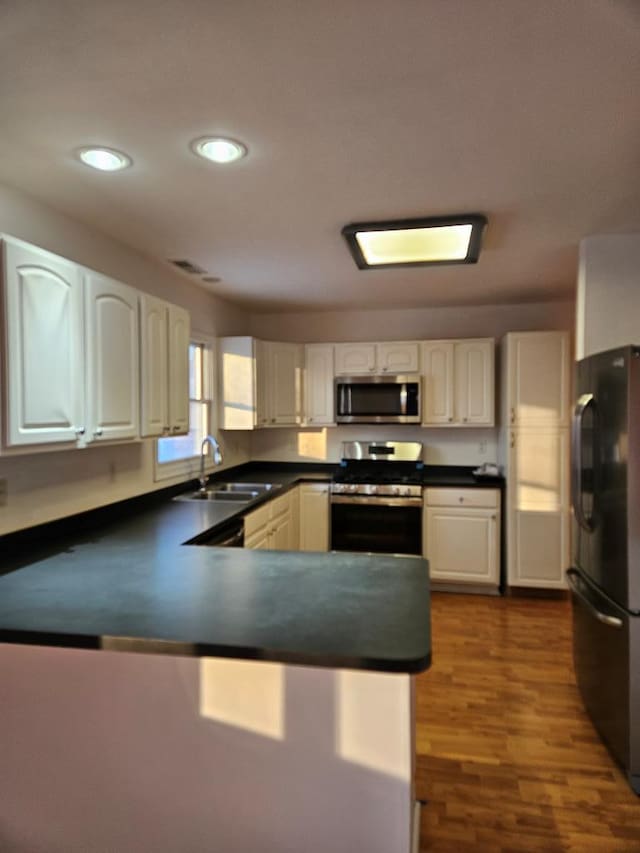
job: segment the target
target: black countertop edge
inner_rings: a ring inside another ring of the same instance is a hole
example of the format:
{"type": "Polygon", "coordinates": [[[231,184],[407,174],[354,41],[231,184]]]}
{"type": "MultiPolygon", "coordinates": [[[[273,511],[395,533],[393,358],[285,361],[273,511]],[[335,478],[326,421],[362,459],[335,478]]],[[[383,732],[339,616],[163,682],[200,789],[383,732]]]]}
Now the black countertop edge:
{"type": "Polygon", "coordinates": [[[13,644],[133,653],[188,657],[213,657],[246,660],[261,660],[289,665],[310,666],[316,668],[349,669],[415,675],[425,671],[430,667],[432,660],[431,652],[421,658],[399,659],[394,660],[326,653],[316,655],[277,649],[197,643],[138,637],[95,636],[89,635],[0,629],[0,642],[13,644]]]}

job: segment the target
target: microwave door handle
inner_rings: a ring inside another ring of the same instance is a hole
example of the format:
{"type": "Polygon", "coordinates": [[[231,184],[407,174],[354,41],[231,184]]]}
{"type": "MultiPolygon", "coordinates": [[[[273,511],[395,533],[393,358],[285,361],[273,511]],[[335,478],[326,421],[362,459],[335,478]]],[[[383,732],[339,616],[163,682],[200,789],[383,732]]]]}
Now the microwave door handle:
{"type": "Polygon", "coordinates": [[[347,386],[348,408],[348,414],[351,415],[353,414],[352,399],[352,390],[351,385],[347,386]]]}
{"type": "Polygon", "coordinates": [[[576,521],[586,532],[592,532],[595,526],[593,517],[587,518],[584,512],[582,497],[582,443],[583,417],[588,407],[594,404],[593,394],[582,394],[575,407],[572,420],[572,429],[571,433],[573,462],[572,466],[571,489],[572,504],[576,521]]]}
{"type": "Polygon", "coordinates": [[[408,396],[407,389],[407,382],[402,383],[400,393],[400,409],[401,415],[407,415],[407,400],[408,396]]]}
{"type": "Polygon", "coordinates": [[[346,415],[346,392],[344,382],[338,385],[339,391],[339,408],[338,415],[346,415]]]}

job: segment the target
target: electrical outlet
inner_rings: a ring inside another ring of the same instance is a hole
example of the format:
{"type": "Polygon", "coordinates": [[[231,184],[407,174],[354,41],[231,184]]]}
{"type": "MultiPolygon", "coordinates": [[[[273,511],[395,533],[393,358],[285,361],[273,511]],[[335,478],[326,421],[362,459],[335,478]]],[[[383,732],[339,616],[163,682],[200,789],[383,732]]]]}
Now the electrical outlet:
{"type": "Polygon", "coordinates": [[[479,453],[482,454],[486,454],[487,450],[487,441],[482,439],[479,443],[479,453]]]}
{"type": "Polygon", "coordinates": [[[8,483],[7,479],[0,479],[0,506],[5,506],[8,501],[8,483]]]}

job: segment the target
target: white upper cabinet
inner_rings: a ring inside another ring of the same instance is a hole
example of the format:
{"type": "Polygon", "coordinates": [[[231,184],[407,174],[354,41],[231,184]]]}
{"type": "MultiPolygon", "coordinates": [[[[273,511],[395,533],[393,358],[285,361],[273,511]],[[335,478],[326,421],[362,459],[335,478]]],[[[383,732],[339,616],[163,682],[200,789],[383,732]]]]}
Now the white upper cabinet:
{"type": "Polygon", "coordinates": [[[368,344],[337,344],[335,347],[335,371],[336,375],[354,375],[368,373],[374,373],[376,369],[376,349],[375,344],[368,344]]]}
{"type": "Polygon", "coordinates": [[[506,423],[512,426],[568,426],[570,413],[570,342],[568,332],[518,332],[507,334],[504,340],[506,367],[506,423]]]}
{"type": "Polygon", "coordinates": [[[222,395],[220,416],[222,429],[252,429],[257,427],[298,425],[301,421],[302,346],[297,344],[266,342],[247,336],[220,338],[219,346],[222,395]]]}
{"type": "Polygon", "coordinates": [[[4,238],[4,306],[6,322],[6,390],[5,403],[7,411],[5,445],[14,446],[60,442],[76,442],[84,427],[84,419],[82,282],[80,272],[76,265],[47,252],[12,239],[4,238]]]}
{"type": "Polygon", "coordinates": [[[423,346],[423,426],[443,425],[454,426],[494,426],[495,419],[494,339],[469,339],[464,340],[424,341],[423,346]]]}
{"type": "Polygon", "coordinates": [[[428,341],[423,344],[423,385],[422,389],[423,403],[423,423],[431,425],[446,425],[454,422],[454,384],[453,380],[454,364],[454,344],[450,341],[428,341]]]}
{"type": "Polygon", "coordinates": [[[140,294],[140,341],[141,373],[141,436],[161,436],[169,433],[170,427],[168,416],[168,331],[167,304],[163,301],[145,294],[140,294]]]}
{"type": "Polygon", "coordinates": [[[420,369],[420,345],[416,342],[385,342],[377,345],[377,369],[382,373],[400,374],[413,373],[418,373],[420,369]]]}
{"type": "Polygon", "coordinates": [[[189,365],[190,317],[186,310],[145,294],[139,294],[140,316],[141,435],[145,437],[183,434],[189,431],[189,365]]]}
{"type": "Polygon", "coordinates": [[[266,366],[267,416],[270,425],[295,425],[301,423],[302,346],[297,344],[272,342],[265,342],[266,366]]]}
{"type": "Polygon", "coordinates": [[[342,344],[336,344],[335,349],[335,375],[354,375],[370,373],[388,373],[393,374],[416,373],[420,370],[420,345],[416,342],[402,342],[342,344]]]}
{"type": "Polygon", "coordinates": [[[335,423],[334,404],[334,347],[330,344],[308,344],[305,348],[304,416],[305,423],[311,425],[330,425],[335,423]]]}
{"type": "Polygon", "coordinates": [[[85,309],[88,419],[85,440],[89,442],[137,438],[139,432],[139,359],[138,324],[138,293],[132,288],[92,271],[85,271],[85,309]]]}
{"type": "Polygon", "coordinates": [[[168,325],[168,423],[170,431],[173,435],[180,434],[186,434],[189,430],[189,356],[190,334],[190,317],[189,312],[175,305],[169,305],[167,313],[168,325]]]}

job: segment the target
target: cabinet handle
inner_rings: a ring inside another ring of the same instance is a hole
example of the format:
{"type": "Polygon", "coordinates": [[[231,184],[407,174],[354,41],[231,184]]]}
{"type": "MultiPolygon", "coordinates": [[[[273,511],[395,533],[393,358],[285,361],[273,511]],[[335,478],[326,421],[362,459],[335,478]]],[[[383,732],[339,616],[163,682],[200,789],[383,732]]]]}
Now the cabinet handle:
{"type": "Polygon", "coordinates": [[[465,422],[465,424],[468,420],[468,418],[467,417],[463,417],[463,422],[465,422]]]}
{"type": "Polygon", "coordinates": [[[103,429],[99,427],[95,429],[93,434],[98,437],[103,435],[103,429]]]}
{"type": "Polygon", "coordinates": [[[175,425],[172,427],[172,431],[175,432],[179,432],[181,429],[181,427],[177,425],[175,425]]]}
{"type": "Polygon", "coordinates": [[[384,372],[387,372],[388,368],[386,366],[382,368],[383,373],[384,372]]]}
{"type": "Polygon", "coordinates": [[[313,422],[314,419],[311,416],[309,419],[308,417],[308,421],[309,423],[313,422]]]}
{"type": "Polygon", "coordinates": [[[491,518],[492,521],[496,521],[496,515],[492,515],[491,518]]]}
{"type": "Polygon", "coordinates": [[[77,427],[79,428],[75,428],[75,433],[77,436],[81,436],[85,434],[85,428],[83,427],[77,427]]]}
{"type": "Polygon", "coordinates": [[[515,422],[515,411],[514,407],[511,407],[510,412],[510,420],[511,424],[514,424],[515,422]]]}
{"type": "Polygon", "coordinates": [[[171,428],[167,425],[166,425],[162,427],[163,434],[169,433],[170,429],[171,428]]]}
{"type": "Polygon", "coordinates": [[[515,435],[512,431],[510,438],[510,447],[513,448],[515,447],[515,435]]]}
{"type": "Polygon", "coordinates": [[[459,502],[462,503],[464,502],[464,498],[463,497],[459,497],[459,502]]]}
{"type": "Polygon", "coordinates": [[[273,417],[271,420],[271,423],[275,423],[276,421],[275,417],[274,419],[273,417]]]}
{"type": "Polygon", "coordinates": [[[448,422],[453,422],[453,417],[449,417],[448,420],[448,422]]]}

